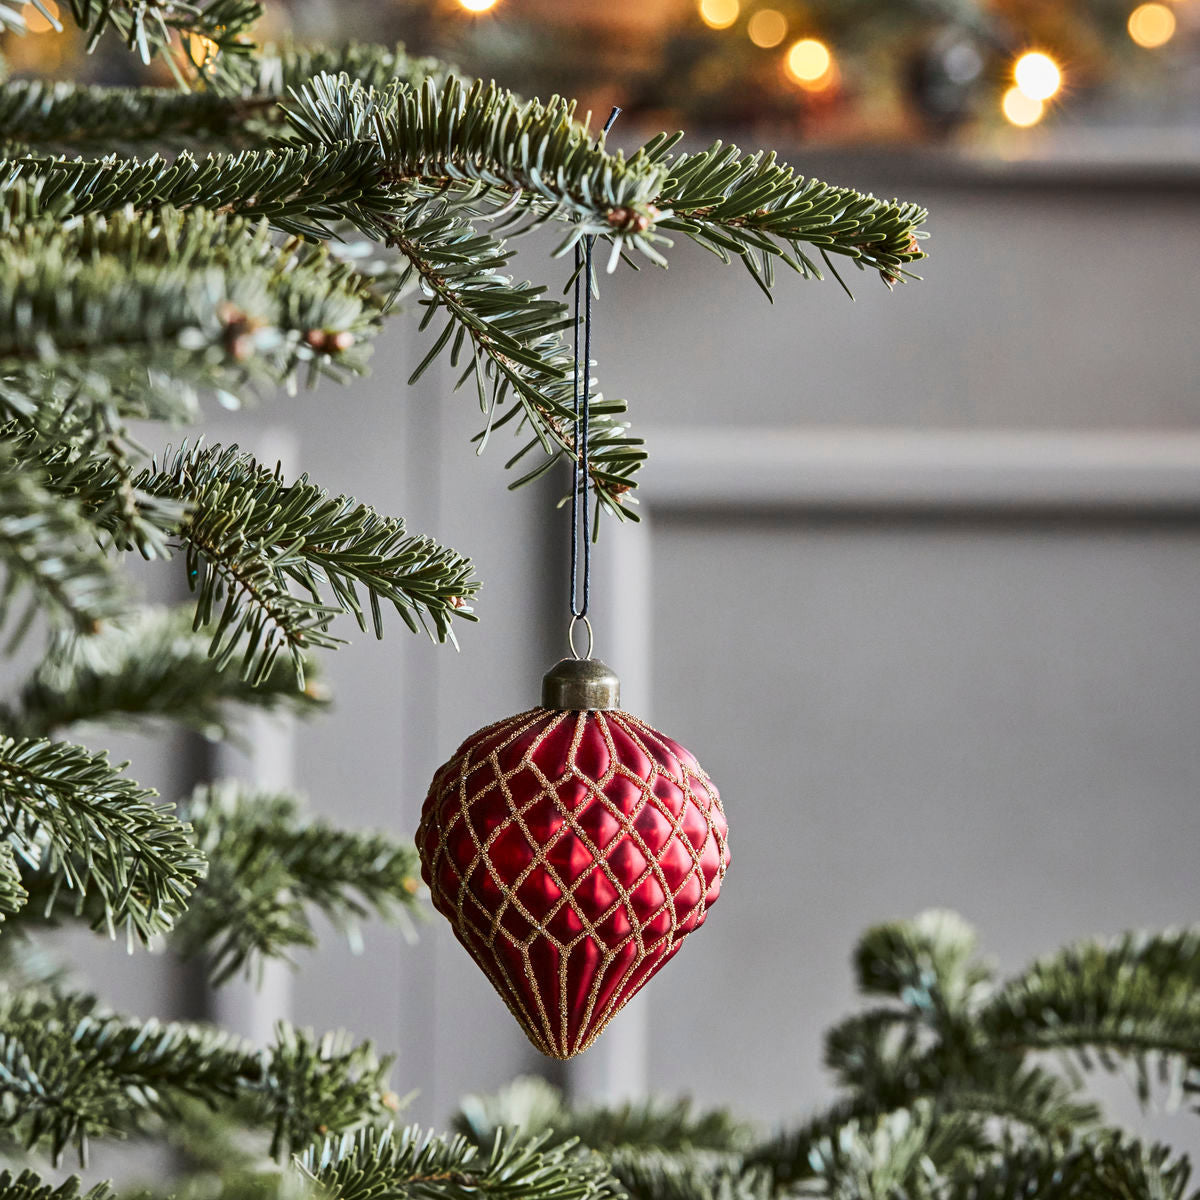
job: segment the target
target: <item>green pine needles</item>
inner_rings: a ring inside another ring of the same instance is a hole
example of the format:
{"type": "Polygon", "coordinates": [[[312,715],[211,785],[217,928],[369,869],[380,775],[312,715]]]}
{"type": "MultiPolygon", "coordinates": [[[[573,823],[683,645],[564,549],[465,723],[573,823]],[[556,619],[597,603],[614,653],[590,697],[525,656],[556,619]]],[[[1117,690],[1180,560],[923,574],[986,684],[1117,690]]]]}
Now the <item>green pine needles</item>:
{"type": "Polygon", "coordinates": [[[1200,966],[1200,930],[1083,942],[1046,957],[1012,978],[1002,981],[977,953],[973,931],[953,913],[933,912],[866,931],[855,952],[859,988],[867,999],[886,1001],[840,1023],[826,1035],[826,1059],[843,1091],[831,1107],[793,1129],[761,1139],[726,1114],[655,1102],[611,1108],[570,1109],[555,1090],[539,1080],[519,1080],[496,1097],[466,1099],[457,1122],[463,1134],[483,1148],[506,1127],[578,1142],[604,1157],[616,1179],[634,1200],[819,1197],[866,1200],[1099,1200],[1110,1197],[1196,1199],[1187,1158],[1103,1124],[1099,1107],[1082,1092],[1083,1071],[1133,1069],[1142,1101],[1149,1102],[1156,1080],[1165,1103],[1200,1108],[1200,1007],[1195,973],[1200,966]],[[1046,1052],[1062,1056],[1054,1070],[1046,1052]]]}

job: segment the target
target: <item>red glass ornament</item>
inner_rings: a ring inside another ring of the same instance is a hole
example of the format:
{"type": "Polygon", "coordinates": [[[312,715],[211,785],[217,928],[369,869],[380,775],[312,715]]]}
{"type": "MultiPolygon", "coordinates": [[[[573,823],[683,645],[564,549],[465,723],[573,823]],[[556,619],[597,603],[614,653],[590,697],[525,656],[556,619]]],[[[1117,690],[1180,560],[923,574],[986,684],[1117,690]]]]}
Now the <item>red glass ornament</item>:
{"type": "Polygon", "coordinates": [[[417,843],[433,901],[539,1050],[561,1060],[585,1050],[629,999],[678,951],[685,936],[703,923],[708,906],[716,900],[728,864],[727,827],[717,790],[689,751],[619,708],[573,709],[542,707],[509,718],[472,734],[436,773],[423,808],[417,843]]]}

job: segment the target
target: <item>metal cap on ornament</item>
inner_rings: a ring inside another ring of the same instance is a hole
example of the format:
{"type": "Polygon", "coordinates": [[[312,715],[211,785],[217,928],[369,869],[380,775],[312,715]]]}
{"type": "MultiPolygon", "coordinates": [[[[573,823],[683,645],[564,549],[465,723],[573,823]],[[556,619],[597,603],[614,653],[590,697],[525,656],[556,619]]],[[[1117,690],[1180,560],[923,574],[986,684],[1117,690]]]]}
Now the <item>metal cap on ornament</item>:
{"type": "Polygon", "coordinates": [[[614,671],[598,659],[568,659],[560,660],[542,679],[542,708],[563,711],[588,711],[620,709],[620,682],[614,671]]]}

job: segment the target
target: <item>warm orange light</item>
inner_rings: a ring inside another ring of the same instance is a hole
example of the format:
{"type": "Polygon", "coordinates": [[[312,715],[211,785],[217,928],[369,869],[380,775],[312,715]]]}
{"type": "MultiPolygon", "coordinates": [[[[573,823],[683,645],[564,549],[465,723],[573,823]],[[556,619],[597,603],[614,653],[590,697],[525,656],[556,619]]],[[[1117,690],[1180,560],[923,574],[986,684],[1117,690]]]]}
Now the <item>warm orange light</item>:
{"type": "Polygon", "coordinates": [[[816,38],[805,38],[793,44],[786,55],[785,68],[790,77],[806,90],[821,91],[829,86],[833,78],[833,57],[828,47],[816,38]]]}
{"type": "Polygon", "coordinates": [[[190,33],[188,37],[188,50],[190,58],[195,65],[202,68],[219,53],[218,43],[212,39],[200,34],[190,33]]]}
{"type": "Polygon", "coordinates": [[[776,10],[767,8],[759,10],[752,15],[747,26],[747,32],[750,39],[757,47],[768,49],[777,46],[784,40],[787,32],[787,21],[783,14],[776,10]]]}
{"type": "Polygon", "coordinates": [[[41,11],[38,7],[31,3],[24,4],[21,15],[28,33],[41,33],[53,30],[61,30],[61,26],[57,23],[59,15],[59,9],[54,0],[42,0],[42,6],[47,12],[41,11]],[[46,13],[49,13],[53,20],[47,18],[46,13]]]}
{"type": "Polygon", "coordinates": [[[1144,48],[1153,49],[1166,44],[1173,37],[1176,30],[1176,19],[1174,13],[1165,4],[1152,2],[1141,4],[1131,12],[1127,24],[1129,35],[1136,44],[1144,48]]]}
{"type": "Polygon", "coordinates": [[[1062,75],[1059,66],[1048,54],[1038,51],[1023,53],[1016,61],[1013,72],[1016,85],[1025,96],[1032,100],[1043,102],[1053,97],[1061,89],[1062,75]]]}
{"type": "Polygon", "coordinates": [[[740,5],[739,0],[700,0],[698,10],[702,21],[712,29],[724,29],[733,25],[738,19],[740,12],[740,5]]]}
{"type": "Polygon", "coordinates": [[[1019,86],[1013,85],[1004,95],[1002,102],[1002,110],[1005,117],[1011,124],[1025,129],[1036,124],[1044,117],[1045,107],[1043,101],[1029,96],[1019,86]]]}
{"type": "Polygon", "coordinates": [[[486,12],[493,8],[498,0],[458,0],[461,7],[467,11],[473,13],[481,13],[486,12]]]}

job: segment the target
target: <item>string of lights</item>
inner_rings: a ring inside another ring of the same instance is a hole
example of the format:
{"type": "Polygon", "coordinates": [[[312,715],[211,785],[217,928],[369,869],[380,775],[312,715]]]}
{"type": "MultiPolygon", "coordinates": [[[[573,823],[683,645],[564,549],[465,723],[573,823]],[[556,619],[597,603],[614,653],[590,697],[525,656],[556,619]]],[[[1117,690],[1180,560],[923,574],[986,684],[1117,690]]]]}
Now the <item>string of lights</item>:
{"type": "MultiPolygon", "coordinates": [[[[912,0],[890,0],[886,3],[773,0],[692,0],[694,16],[705,30],[725,36],[731,49],[741,39],[757,50],[776,55],[778,80],[810,103],[825,104],[866,87],[861,76],[878,65],[861,29],[873,20],[896,29],[896,55],[911,53],[919,35],[925,35],[927,61],[908,70],[908,85],[937,94],[931,99],[950,111],[955,99],[962,100],[963,117],[988,108],[1013,127],[1032,128],[1101,75],[1094,64],[1101,48],[1120,55],[1123,40],[1128,51],[1153,54],[1166,48],[1186,26],[1200,38],[1200,0],[1076,0],[1062,5],[1032,6],[1009,0],[955,6],[932,6],[912,0]],[[1181,14],[1191,7],[1189,22],[1181,14]]],[[[456,0],[462,10],[503,20],[507,9],[515,16],[526,7],[520,0],[456,0]]]]}
{"type": "MultiPolygon", "coordinates": [[[[623,101],[633,121],[651,112],[659,123],[793,128],[802,138],[919,140],[997,124],[1024,131],[1099,96],[1115,112],[1124,99],[1182,110],[1200,75],[1200,0],[1073,0],[1041,5],[1022,0],[971,0],[932,5],[926,0],[640,0],[624,4],[577,0],[568,6],[541,0],[392,0],[378,5],[344,5],[338,23],[346,37],[400,38],[419,51],[446,55],[474,74],[502,78],[530,94],[568,89],[590,102],[623,101]]],[[[2,49],[11,71],[53,74],[71,69],[73,30],[60,31],[54,18],[61,0],[31,0],[23,6],[30,37],[5,36],[2,49]]],[[[270,37],[286,37],[293,29],[321,28],[316,0],[265,0],[270,37]]],[[[179,56],[203,70],[216,47],[193,35],[179,56]]]]}
{"type": "MultiPolygon", "coordinates": [[[[1064,91],[1064,68],[1046,48],[1028,47],[1012,56],[1006,87],[999,96],[1000,112],[1011,125],[1028,128],[1043,120],[1051,102],[1064,91]]],[[[736,31],[744,23],[745,36],[760,49],[773,49],[785,43],[794,30],[787,14],[773,7],[753,7],[748,13],[742,0],[697,0],[697,14],[706,27],[715,31],[736,31]]],[[[833,47],[809,30],[786,47],[782,57],[783,75],[807,92],[821,92],[838,85],[839,65],[833,47]]],[[[1171,5],[1153,0],[1130,9],[1125,30],[1134,44],[1145,50],[1157,50],[1169,44],[1180,25],[1171,5]]],[[[961,73],[982,74],[984,64],[980,55],[960,56],[961,73]]],[[[1173,0],[1176,8],[1190,0],[1173,0]]]]}

